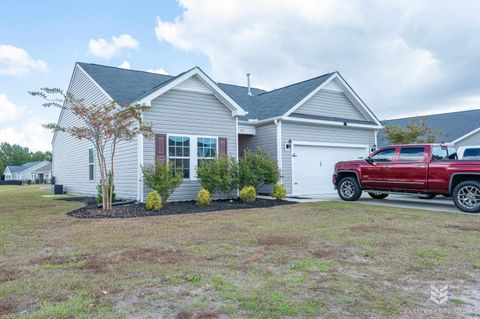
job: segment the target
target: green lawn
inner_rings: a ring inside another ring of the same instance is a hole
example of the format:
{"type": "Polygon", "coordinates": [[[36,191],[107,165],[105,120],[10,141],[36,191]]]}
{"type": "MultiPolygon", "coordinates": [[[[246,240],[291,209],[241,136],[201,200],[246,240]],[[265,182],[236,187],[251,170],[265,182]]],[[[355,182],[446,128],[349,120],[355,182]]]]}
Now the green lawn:
{"type": "Polygon", "coordinates": [[[467,317],[470,312],[480,312],[480,216],[408,210],[334,202],[326,202],[228,212],[128,219],[94,220],[78,220],[64,215],[67,211],[78,208],[81,204],[42,197],[46,193],[37,186],[0,186],[0,315],[17,318],[151,318],[214,318],[245,317],[272,318],[299,317],[303,318],[404,317],[442,317],[441,313],[408,315],[414,311],[425,309],[450,309],[463,311],[451,317],[467,317]],[[429,301],[430,285],[450,285],[450,299],[442,308],[429,301]]]}

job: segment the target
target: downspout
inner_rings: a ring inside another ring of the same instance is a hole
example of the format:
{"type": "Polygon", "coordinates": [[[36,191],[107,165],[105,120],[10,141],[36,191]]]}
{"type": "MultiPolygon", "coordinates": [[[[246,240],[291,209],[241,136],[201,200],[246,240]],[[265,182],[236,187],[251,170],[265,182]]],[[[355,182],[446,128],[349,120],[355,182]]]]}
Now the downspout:
{"type": "MultiPolygon", "coordinates": [[[[282,132],[281,128],[282,126],[282,122],[278,119],[274,119],[274,123],[276,127],[276,154],[278,167],[280,171],[281,173],[283,168],[282,151],[282,132]]],[[[281,176],[280,181],[281,184],[283,180],[281,176]]]]}

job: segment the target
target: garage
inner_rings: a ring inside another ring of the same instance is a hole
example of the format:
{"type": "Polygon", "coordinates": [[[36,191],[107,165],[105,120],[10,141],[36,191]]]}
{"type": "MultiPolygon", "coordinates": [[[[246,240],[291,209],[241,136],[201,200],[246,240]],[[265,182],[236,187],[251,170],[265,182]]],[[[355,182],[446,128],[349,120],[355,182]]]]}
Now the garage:
{"type": "Polygon", "coordinates": [[[354,160],[364,158],[368,155],[369,145],[343,144],[324,144],[312,144],[308,145],[300,144],[294,144],[292,151],[292,167],[293,193],[296,195],[309,195],[326,194],[335,192],[332,182],[332,178],[335,164],[340,161],[354,160]]]}

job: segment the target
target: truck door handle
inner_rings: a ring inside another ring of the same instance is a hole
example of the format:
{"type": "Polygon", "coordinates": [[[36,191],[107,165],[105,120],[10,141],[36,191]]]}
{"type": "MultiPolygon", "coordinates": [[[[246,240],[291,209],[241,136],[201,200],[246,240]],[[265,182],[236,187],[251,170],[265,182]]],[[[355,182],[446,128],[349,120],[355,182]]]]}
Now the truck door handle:
{"type": "Polygon", "coordinates": [[[393,166],[388,165],[386,166],[384,166],[384,168],[389,169],[393,166]]]}
{"type": "Polygon", "coordinates": [[[418,165],[414,167],[420,169],[420,168],[424,168],[426,167],[422,165],[418,165]]]}

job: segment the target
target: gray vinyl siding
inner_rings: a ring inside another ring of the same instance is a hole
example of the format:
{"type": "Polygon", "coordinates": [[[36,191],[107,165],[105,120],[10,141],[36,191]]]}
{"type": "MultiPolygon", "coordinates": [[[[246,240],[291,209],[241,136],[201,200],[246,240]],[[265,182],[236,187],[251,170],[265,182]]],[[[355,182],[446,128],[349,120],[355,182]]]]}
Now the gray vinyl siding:
{"type": "Polygon", "coordinates": [[[455,147],[465,146],[480,145],[480,132],[478,132],[462,140],[455,144],[455,147]]]}
{"type": "MultiPolygon", "coordinates": [[[[96,185],[99,183],[100,177],[96,156],[95,159],[95,165],[94,180],[90,182],[89,177],[88,149],[93,147],[92,143],[86,140],[78,140],[66,133],[61,132],[57,132],[54,138],[53,145],[53,175],[56,179],[56,183],[63,185],[68,194],[72,194],[90,196],[96,195],[96,185]]],[[[116,155],[114,160],[115,178],[115,191],[118,198],[137,198],[137,170],[138,162],[136,140],[129,142],[121,142],[117,144],[116,155]]],[[[107,95],[103,93],[93,81],[76,65],[73,73],[69,91],[77,98],[83,98],[85,103],[93,105],[99,105],[107,103],[111,101],[107,95]]],[[[81,121],[69,112],[63,112],[60,116],[59,123],[63,126],[74,126],[81,125],[81,121]]],[[[105,156],[110,157],[109,151],[107,151],[105,156]]]]}
{"type": "Polygon", "coordinates": [[[242,156],[245,149],[249,149],[253,151],[258,148],[262,148],[267,150],[267,151],[273,158],[277,159],[276,140],[276,127],[274,123],[272,123],[259,126],[256,127],[256,135],[239,135],[239,155],[242,156]]]}
{"type": "MultiPolygon", "coordinates": [[[[253,136],[249,135],[239,135],[239,155],[242,156],[245,149],[249,149],[254,151],[258,148],[262,148],[266,150],[270,156],[277,160],[277,130],[276,126],[273,122],[268,124],[267,124],[256,127],[256,135],[253,136]]],[[[274,185],[264,185],[259,191],[259,193],[270,193],[274,185]]]]}
{"type": "Polygon", "coordinates": [[[358,120],[368,120],[352,103],[343,92],[334,91],[332,90],[322,89],[307,101],[294,112],[299,113],[320,116],[333,117],[358,120]]]}
{"type": "MultiPolygon", "coordinates": [[[[169,134],[224,137],[227,137],[227,150],[229,155],[236,157],[237,149],[236,119],[232,116],[232,112],[212,94],[208,94],[184,91],[172,89],[152,101],[152,108],[144,114],[144,122],[152,124],[154,133],[159,134],[169,134]]],[[[171,196],[169,200],[173,201],[180,200],[194,200],[200,188],[199,180],[185,180],[182,184],[171,196]]],[[[153,164],[155,159],[155,143],[153,138],[148,139],[144,139],[144,164],[153,164]]],[[[148,191],[145,185],[144,190],[144,197],[148,191]]]]}
{"type": "MultiPolygon", "coordinates": [[[[358,144],[373,145],[375,142],[375,131],[372,129],[354,128],[350,127],[316,125],[311,124],[284,122],[282,124],[282,145],[284,145],[290,140],[332,143],[358,144]]],[[[282,147],[283,181],[287,189],[287,193],[292,194],[292,180],[291,151],[282,147]]]]}

